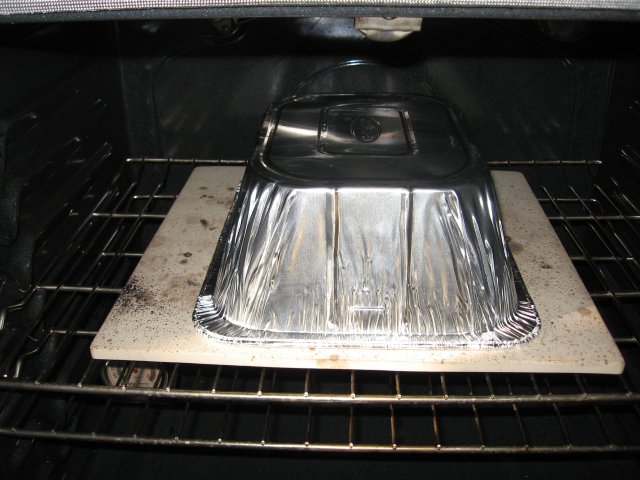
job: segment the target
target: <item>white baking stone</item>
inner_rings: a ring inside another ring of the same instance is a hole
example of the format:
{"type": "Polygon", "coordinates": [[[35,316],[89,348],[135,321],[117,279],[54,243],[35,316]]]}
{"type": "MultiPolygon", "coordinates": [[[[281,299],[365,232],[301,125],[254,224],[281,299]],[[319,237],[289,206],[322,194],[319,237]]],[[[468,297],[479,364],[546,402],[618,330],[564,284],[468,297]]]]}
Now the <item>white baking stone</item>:
{"type": "Polygon", "coordinates": [[[192,313],[220,233],[244,169],[237,167],[201,167],[195,169],[137,266],[124,292],[120,296],[91,345],[92,356],[97,359],[235,365],[269,367],[359,369],[399,371],[522,372],[595,373],[618,374],[624,369],[624,361],[595,306],[549,222],[522,174],[515,172],[492,172],[505,230],[516,262],[541,318],[541,332],[528,343],[506,348],[466,349],[434,349],[332,348],[303,346],[249,345],[228,343],[209,338],[198,332],[192,322],[192,313]]]}

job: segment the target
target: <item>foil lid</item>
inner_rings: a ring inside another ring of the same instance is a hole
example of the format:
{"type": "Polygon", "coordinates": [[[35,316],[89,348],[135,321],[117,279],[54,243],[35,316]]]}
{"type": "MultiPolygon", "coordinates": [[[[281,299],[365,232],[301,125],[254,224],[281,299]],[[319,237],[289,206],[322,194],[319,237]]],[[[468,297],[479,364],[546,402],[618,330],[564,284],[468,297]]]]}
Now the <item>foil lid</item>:
{"type": "Polygon", "coordinates": [[[490,173],[467,140],[453,112],[444,104],[429,97],[401,96],[316,95],[287,101],[270,109],[266,117],[259,146],[248,167],[219,242],[194,313],[194,322],[204,334],[224,341],[367,347],[503,347],[530,340],[540,328],[540,321],[506,244],[490,173]]]}

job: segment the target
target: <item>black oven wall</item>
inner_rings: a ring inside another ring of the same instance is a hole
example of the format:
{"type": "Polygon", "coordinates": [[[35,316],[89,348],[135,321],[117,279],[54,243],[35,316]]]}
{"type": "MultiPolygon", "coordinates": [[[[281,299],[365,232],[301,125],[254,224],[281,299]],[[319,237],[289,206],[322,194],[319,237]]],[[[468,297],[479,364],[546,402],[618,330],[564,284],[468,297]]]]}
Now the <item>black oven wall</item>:
{"type": "MultiPolygon", "coordinates": [[[[353,19],[343,18],[241,20],[222,32],[215,22],[203,20],[195,22],[121,22],[119,26],[124,88],[132,155],[150,155],[192,158],[247,158],[253,150],[260,119],[268,104],[291,94],[313,74],[343,62],[357,60],[375,62],[404,72],[427,84],[435,94],[456,106],[462,113],[481,152],[491,160],[596,159],[602,139],[612,64],[611,24],[584,27],[571,42],[555,32],[552,37],[544,22],[518,22],[424,19],[421,32],[395,43],[375,43],[353,28],[353,19]]],[[[368,91],[372,79],[362,77],[352,81],[352,88],[368,91]]],[[[418,82],[408,88],[420,89],[418,82]]]]}
{"type": "MultiPolygon", "coordinates": [[[[46,254],[37,260],[33,260],[33,252],[43,233],[75,199],[79,187],[91,180],[111,175],[127,149],[124,133],[118,70],[112,24],[87,25],[82,24],[9,25],[1,28],[0,78],[0,157],[0,275],[5,277],[4,289],[0,290],[0,297],[6,302],[31,286],[34,262],[46,264],[46,254]]],[[[50,237],[50,251],[61,247],[50,237]]]]}

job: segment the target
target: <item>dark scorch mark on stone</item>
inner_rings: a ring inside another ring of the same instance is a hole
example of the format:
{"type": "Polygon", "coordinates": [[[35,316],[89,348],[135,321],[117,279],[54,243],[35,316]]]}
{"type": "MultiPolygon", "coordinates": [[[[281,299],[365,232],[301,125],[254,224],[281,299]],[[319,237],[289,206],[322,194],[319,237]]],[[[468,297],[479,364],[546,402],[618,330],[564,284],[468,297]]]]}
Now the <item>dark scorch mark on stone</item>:
{"type": "Polygon", "coordinates": [[[136,313],[142,310],[146,310],[146,305],[150,305],[153,300],[153,295],[133,277],[125,288],[122,297],[123,300],[122,307],[128,309],[132,312],[136,313]]]}

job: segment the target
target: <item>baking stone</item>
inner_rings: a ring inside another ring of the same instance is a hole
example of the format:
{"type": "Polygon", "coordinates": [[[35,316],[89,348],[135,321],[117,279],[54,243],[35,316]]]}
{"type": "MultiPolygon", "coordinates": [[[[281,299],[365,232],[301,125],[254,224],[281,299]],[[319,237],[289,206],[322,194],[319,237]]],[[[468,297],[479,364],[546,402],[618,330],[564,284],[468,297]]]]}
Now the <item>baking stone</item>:
{"type": "Polygon", "coordinates": [[[244,173],[243,167],[196,167],[169,212],[91,345],[91,354],[96,359],[236,365],[267,367],[387,370],[391,371],[600,373],[619,374],[624,369],[624,360],[561,243],[522,174],[515,172],[492,172],[504,226],[514,258],[541,319],[540,333],[530,342],[507,348],[463,349],[417,349],[350,348],[232,344],[206,337],[197,331],[192,321],[193,310],[236,189],[244,173]]]}

